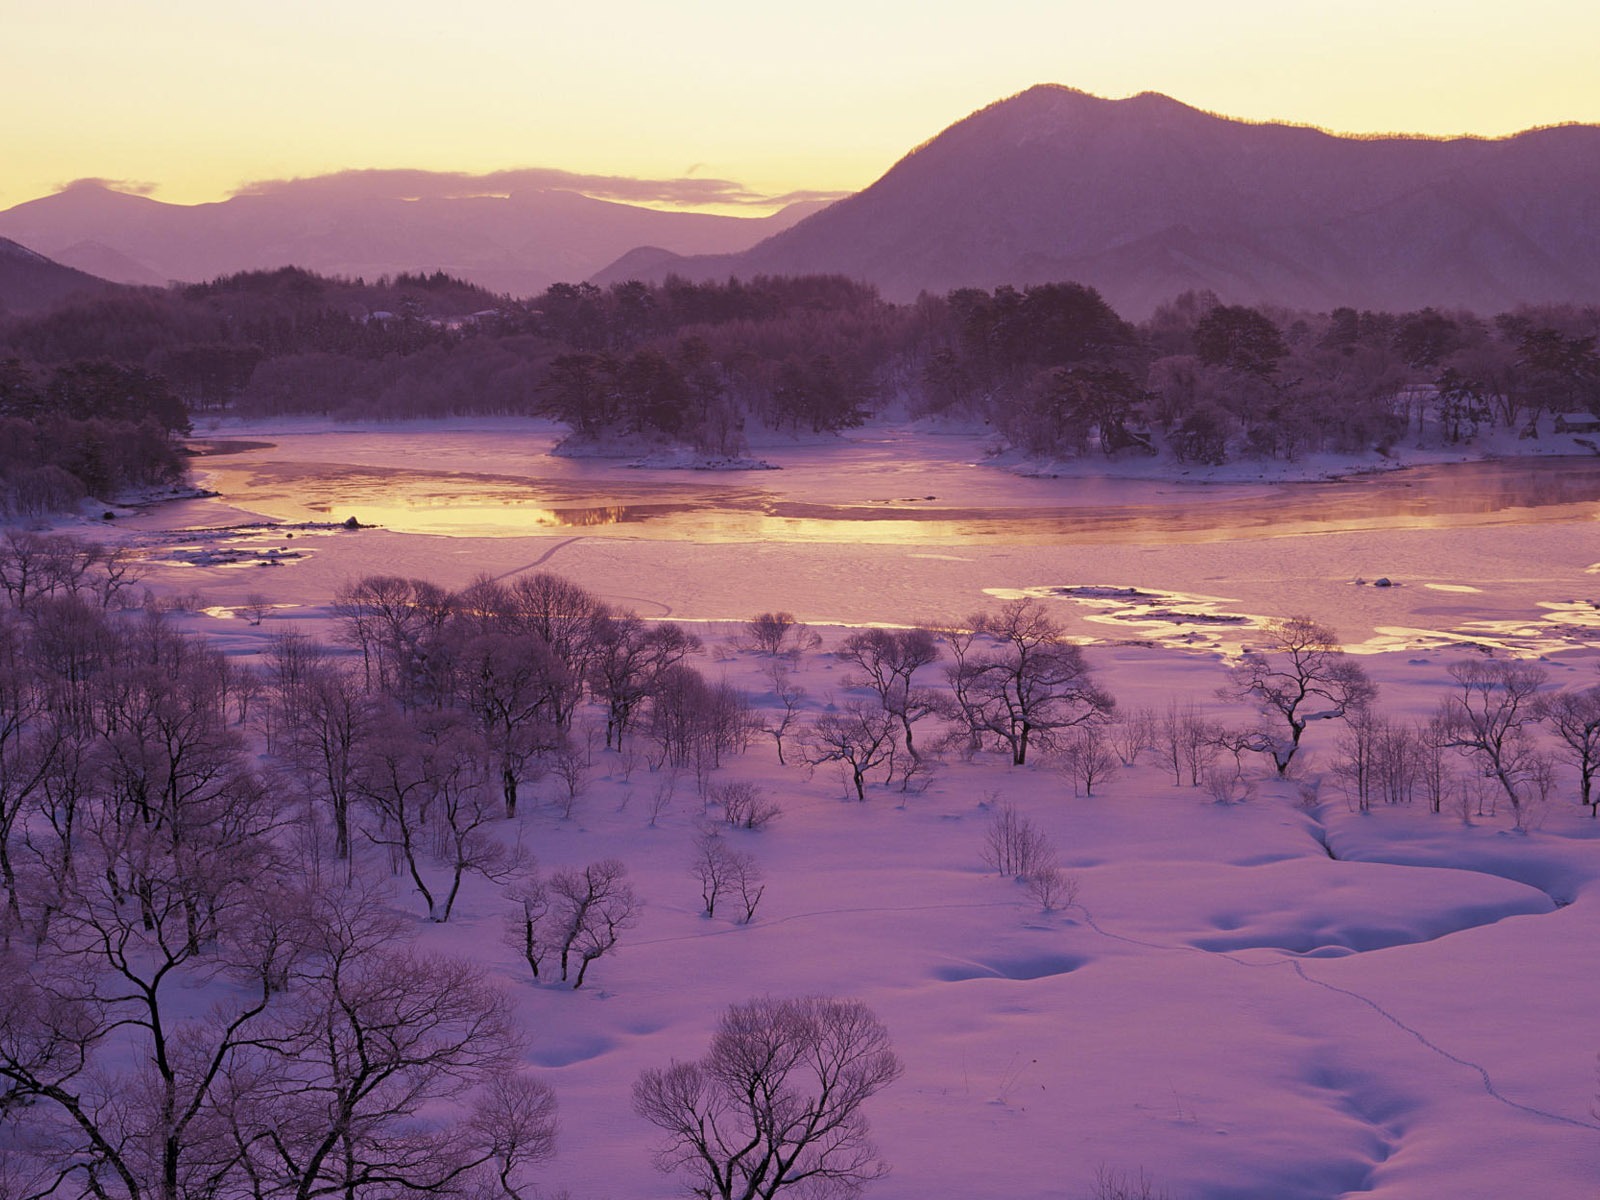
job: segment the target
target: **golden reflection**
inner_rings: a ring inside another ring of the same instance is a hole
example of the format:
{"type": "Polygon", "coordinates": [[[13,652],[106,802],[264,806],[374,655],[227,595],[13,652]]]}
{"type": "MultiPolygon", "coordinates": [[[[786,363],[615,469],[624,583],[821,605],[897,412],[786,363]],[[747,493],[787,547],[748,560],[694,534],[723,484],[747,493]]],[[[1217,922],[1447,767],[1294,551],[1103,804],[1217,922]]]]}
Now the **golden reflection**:
{"type": "Polygon", "coordinates": [[[546,508],[523,504],[489,505],[447,502],[430,504],[384,504],[364,503],[325,507],[315,511],[334,516],[352,515],[364,526],[374,526],[402,533],[466,536],[523,536],[544,529],[580,528],[594,531],[610,526],[646,521],[675,511],[674,506],[592,505],[557,508],[546,508]]]}
{"type": "Polygon", "coordinates": [[[853,545],[1181,544],[1299,536],[1320,533],[1538,523],[1600,517],[1600,461],[1590,458],[1461,463],[1332,481],[1212,487],[1169,482],[1153,492],[1148,482],[1107,479],[1063,480],[1044,504],[941,504],[927,500],[838,499],[871,495],[883,487],[882,469],[844,459],[820,486],[774,473],[757,487],[720,480],[644,480],[608,465],[560,463],[546,476],[449,473],[333,462],[251,462],[247,453],[214,461],[203,482],[238,504],[283,521],[355,518],[396,532],[448,536],[515,537],[576,528],[600,535],[728,543],[753,541],[853,545]]]}

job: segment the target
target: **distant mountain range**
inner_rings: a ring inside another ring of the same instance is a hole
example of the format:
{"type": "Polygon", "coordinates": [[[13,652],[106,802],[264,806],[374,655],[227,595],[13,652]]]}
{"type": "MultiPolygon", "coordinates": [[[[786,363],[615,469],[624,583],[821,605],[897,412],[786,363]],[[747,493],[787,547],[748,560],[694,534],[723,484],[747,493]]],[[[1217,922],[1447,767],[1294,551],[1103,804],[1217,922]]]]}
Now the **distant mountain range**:
{"type": "Polygon", "coordinates": [[[1319,310],[1341,305],[1399,310],[1434,305],[1498,312],[1523,301],[1600,301],[1600,127],[1561,125],[1498,139],[1336,136],[1310,127],[1247,123],[1209,114],[1154,93],[1111,101],[1059,86],[1040,86],[982,109],[911,152],[874,184],[742,253],[692,258],[655,249],[634,251],[595,276],[597,282],[678,274],[697,279],[760,274],[841,273],[874,283],[892,300],[959,287],[1075,280],[1095,286],[1123,315],[1139,317],[1185,289],[1210,289],[1229,302],[1268,302],[1319,310]]]}
{"type": "Polygon", "coordinates": [[[117,282],[162,285],[172,281],[197,282],[236,272],[294,265],[324,274],[363,278],[440,270],[500,293],[531,296],[556,281],[580,281],[635,246],[659,244],[684,255],[741,251],[824,206],[819,202],[800,202],[766,218],[746,218],[659,210],[591,198],[572,190],[534,189],[508,196],[402,198],[360,187],[293,186],[197,206],[171,204],[86,181],[0,212],[0,234],[56,261],[117,282]]]}
{"type": "Polygon", "coordinates": [[[354,173],[277,185],[212,204],[172,205],[89,181],[0,212],[0,234],[70,267],[123,283],[160,284],[291,264],[326,274],[366,277],[440,269],[496,292],[530,296],[554,282],[835,273],[871,282],[894,301],[959,287],[1074,280],[1095,286],[1124,316],[1138,318],[1184,290],[1208,288],[1230,303],[1270,302],[1308,309],[1465,307],[1489,314],[1526,301],[1600,302],[1600,127],[1572,125],[1533,130],[1504,138],[1348,137],[1306,127],[1231,121],[1150,92],[1114,101],[1047,84],[990,105],[916,148],[866,190],[836,202],[805,201],[764,219],[654,210],[555,187],[529,187],[505,196],[424,195],[410,200],[373,182],[393,176],[443,180],[426,172],[354,173]]]}

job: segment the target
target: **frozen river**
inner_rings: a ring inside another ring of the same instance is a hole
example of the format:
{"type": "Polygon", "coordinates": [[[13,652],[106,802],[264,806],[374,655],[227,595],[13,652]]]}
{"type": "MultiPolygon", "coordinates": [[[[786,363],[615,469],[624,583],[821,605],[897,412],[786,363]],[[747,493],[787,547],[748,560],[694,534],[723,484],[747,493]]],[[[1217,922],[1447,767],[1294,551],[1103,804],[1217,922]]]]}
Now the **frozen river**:
{"type": "Polygon", "coordinates": [[[1468,462],[1296,484],[1200,483],[1115,479],[1029,479],[973,461],[969,442],[935,438],[854,440],[838,446],[800,448],[780,457],[784,470],[704,471],[634,469],[611,460],[553,457],[544,438],[531,438],[522,450],[503,445],[486,455],[481,436],[404,432],[363,439],[348,435],[280,435],[273,440],[220,439],[200,443],[199,479],[232,503],[285,522],[355,517],[398,533],[482,537],[526,537],[570,532],[687,541],[925,544],[963,543],[1140,545],[1369,530],[1529,523],[1592,518],[1600,508],[1600,460],[1593,456],[1468,462]]]}
{"type": "Polygon", "coordinates": [[[128,534],[150,540],[154,574],[222,605],[247,588],[300,604],[322,603],[343,580],[377,571],[429,577],[450,585],[537,568],[561,571],[646,614],[722,620],[782,606],[814,621],[891,622],[959,617],[1018,590],[1056,596],[1060,587],[1136,588],[1152,595],[1128,600],[1061,598],[1061,611],[1082,635],[1227,643],[1231,617],[1309,612],[1371,648],[1469,641],[1535,651],[1600,641],[1593,600],[1600,600],[1600,459],[1592,457],[1465,462],[1308,483],[1022,478],[983,461],[980,440],[892,431],[860,434],[842,443],[763,451],[778,470],[725,472],[633,469],[615,460],[556,458],[549,427],[477,422],[462,428],[411,425],[373,429],[266,426],[207,433],[195,475],[218,498],[161,505],[127,523],[128,534]],[[259,530],[187,540],[177,531],[252,521],[341,521],[350,516],[381,529],[289,540],[259,530]],[[243,573],[195,550],[221,542],[250,564],[274,549],[294,569],[243,573]],[[1396,587],[1363,586],[1383,576],[1396,587]]]}

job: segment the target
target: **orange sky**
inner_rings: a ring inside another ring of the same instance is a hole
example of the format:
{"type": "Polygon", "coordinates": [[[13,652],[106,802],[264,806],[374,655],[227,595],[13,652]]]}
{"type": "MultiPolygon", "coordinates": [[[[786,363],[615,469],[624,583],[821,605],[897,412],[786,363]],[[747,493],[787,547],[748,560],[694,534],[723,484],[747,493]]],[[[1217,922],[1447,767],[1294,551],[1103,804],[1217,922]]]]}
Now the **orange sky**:
{"type": "Polygon", "coordinates": [[[1592,59],[1600,38],[1600,5],[1572,0],[1419,1],[1161,0],[1112,7],[1101,0],[821,0],[763,5],[727,0],[609,0],[582,6],[527,0],[425,5],[408,0],[283,0],[254,6],[206,0],[129,4],[115,0],[0,1],[5,45],[0,81],[0,208],[47,193],[75,178],[94,176],[153,186],[157,198],[184,203],[220,199],[245,182],[375,166],[478,172],[529,166],[657,178],[707,176],[737,181],[763,194],[863,188],[907,150],[978,107],[1039,82],[1058,82],[1110,97],[1151,89],[1226,115],[1313,123],[1340,131],[1502,134],[1538,124],[1600,120],[1600,78],[1592,59]]]}

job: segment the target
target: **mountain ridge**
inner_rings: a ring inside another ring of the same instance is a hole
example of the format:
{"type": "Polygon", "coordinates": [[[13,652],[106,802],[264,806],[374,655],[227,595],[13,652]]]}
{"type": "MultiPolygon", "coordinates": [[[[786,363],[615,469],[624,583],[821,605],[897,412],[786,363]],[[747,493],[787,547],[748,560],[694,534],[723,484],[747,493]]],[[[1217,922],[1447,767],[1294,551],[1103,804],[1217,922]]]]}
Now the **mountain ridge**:
{"type": "Polygon", "coordinates": [[[525,188],[504,196],[427,196],[415,198],[300,188],[241,193],[223,201],[181,206],[116,189],[98,181],[83,181],[59,192],[0,210],[0,233],[52,257],[82,257],[128,283],[201,282],[231,273],[293,265],[323,274],[366,278],[438,269],[503,294],[533,295],[554,282],[580,280],[637,245],[654,243],[685,254],[745,249],[814,210],[818,202],[800,201],[770,216],[747,218],[662,210],[595,198],[559,188],[525,188]]]}
{"type": "MultiPolygon", "coordinates": [[[[1113,101],[1057,85],[1039,85],[979,110],[906,153],[874,184],[739,254],[655,262],[647,278],[839,272],[877,285],[889,299],[909,300],[919,292],[1073,279],[1097,287],[1118,310],[1135,317],[1188,288],[1208,288],[1229,302],[1407,309],[1431,305],[1499,310],[1524,301],[1580,301],[1600,298],[1600,157],[1600,127],[1550,125],[1500,138],[1340,135],[1311,126],[1236,121],[1151,92],[1113,101]]],[[[626,261],[594,275],[595,282],[613,282],[626,261]]]]}
{"type": "Polygon", "coordinates": [[[116,285],[103,279],[55,261],[12,239],[0,237],[0,314],[27,315],[39,312],[74,294],[85,294],[115,290],[116,285]]]}

